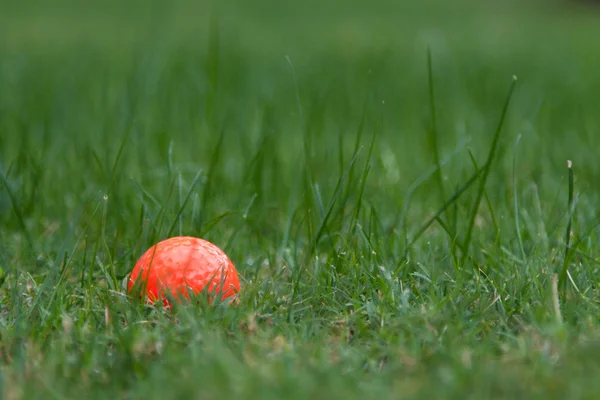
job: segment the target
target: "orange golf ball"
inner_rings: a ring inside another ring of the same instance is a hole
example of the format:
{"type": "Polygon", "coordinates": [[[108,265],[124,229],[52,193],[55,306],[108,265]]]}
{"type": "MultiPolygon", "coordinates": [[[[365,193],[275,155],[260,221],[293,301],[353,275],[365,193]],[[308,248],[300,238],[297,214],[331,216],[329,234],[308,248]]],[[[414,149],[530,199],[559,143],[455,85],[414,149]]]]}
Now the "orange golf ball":
{"type": "Polygon", "coordinates": [[[154,302],[161,299],[167,307],[170,303],[166,297],[167,292],[176,299],[183,297],[189,300],[190,291],[197,295],[204,290],[208,292],[209,296],[221,294],[222,300],[233,296],[240,291],[240,284],[236,268],[226,254],[217,246],[203,239],[187,236],[178,236],[161,241],[147,250],[139,259],[135,265],[129,279],[128,286],[129,292],[138,284],[148,300],[154,302]]]}

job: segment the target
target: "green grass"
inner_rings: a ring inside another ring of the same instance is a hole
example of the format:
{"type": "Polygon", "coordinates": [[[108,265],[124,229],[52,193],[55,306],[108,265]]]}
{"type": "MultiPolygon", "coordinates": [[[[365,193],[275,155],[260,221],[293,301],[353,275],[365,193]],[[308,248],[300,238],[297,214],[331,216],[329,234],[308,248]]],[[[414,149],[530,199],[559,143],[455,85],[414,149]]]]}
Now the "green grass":
{"type": "Polygon", "coordinates": [[[214,8],[205,3],[112,2],[84,6],[57,1],[53,8],[30,0],[18,6],[3,1],[0,16],[0,388],[3,398],[283,399],[522,398],[590,399],[600,390],[599,232],[598,151],[600,84],[596,46],[599,11],[532,2],[528,6],[422,2],[307,2],[286,6],[266,0],[214,8]],[[208,305],[202,300],[167,311],[144,304],[126,294],[127,277],[137,259],[149,246],[166,237],[183,234],[206,238],[225,250],[236,265],[243,283],[239,306],[208,305]]]}

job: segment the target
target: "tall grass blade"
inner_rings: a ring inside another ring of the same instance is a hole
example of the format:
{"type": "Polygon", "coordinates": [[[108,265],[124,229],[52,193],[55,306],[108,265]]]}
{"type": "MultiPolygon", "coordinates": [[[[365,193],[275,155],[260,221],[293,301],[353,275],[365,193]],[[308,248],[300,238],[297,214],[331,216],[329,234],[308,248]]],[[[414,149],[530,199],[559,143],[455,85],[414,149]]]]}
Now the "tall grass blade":
{"type": "Polygon", "coordinates": [[[574,206],[573,196],[574,188],[574,180],[573,173],[572,164],[571,160],[568,160],[568,186],[569,184],[568,193],[568,218],[567,227],[565,235],[565,250],[562,268],[560,273],[559,280],[559,284],[564,298],[566,288],[566,283],[570,251],[570,242],[571,234],[572,218],[574,206]]]}
{"type": "Polygon", "coordinates": [[[172,222],[170,227],[167,233],[167,236],[171,236],[172,233],[176,226],[179,221],[179,219],[182,214],[183,210],[187,204],[196,186],[199,181],[203,171],[199,170],[196,174],[184,199],[179,208],[175,217],[172,222]]]}
{"type": "Polygon", "coordinates": [[[518,135],[515,145],[514,151],[513,162],[513,198],[515,218],[515,227],[516,231],[522,258],[524,262],[527,262],[527,258],[524,247],[521,233],[520,222],[520,215],[518,203],[518,197],[516,181],[516,166],[517,152],[518,146],[522,135],[518,135]]]}
{"type": "Polygon", "coordinates": [[[30,232],[26,225],[19,203],[10,187],[8,180],[4,173],[5,172],[0,171],[0,176],[9,197],[11,204],[19,225],[24,235],[30,249],[34,249],[34,243],[30,232]]]}
{"type": "Polygon", "coordinates": [[[464,264],[469,254],[469,249],[476,217],[478,213],[480,204],[483,196],[485,187],[497,149],[500,137],[500,134],[504,125],[509,105],[516,85],[517,77],[513,75],[513,78],[509,90],[500,118],[489,152],[487,160],[484,166],[481,178],[479,183],[479,187],[467,227],[467,231],[464,243],[464,251],[462,255],[460,264],[464,266],[464,264]]]}
{"type": "Polygon", "coordinates": [[[434,222],[438,220],[439,216],[441,215],[461,197],[463,193],[467,191],[477,180],[483,172],[483,169],[479,169],[474,173],[468,181],[464,184],[447,200],[443,206],[438,209],[434,215],[427,220],[417,231],[413,236],[413,237],[407,244],[404,256],[403,257],[398,264],[404,262],[408,257],[408,253],[413,245],[434,222]]]}
{"type": "Polygon", "coordinates": [[[428,130],[429,145],[433,158],[434,163],[437,167],[435,173],[438,185],[439,192],[442,200],[446,198],[442,172],[442,166],[439,153],[439,149],[437,125],[437,119],[435,101],[435,96],[433,76],[432,59],[431,49],[427,48],[428,79],[430,104],[431,120],[431,125],[428,130]]]}
{"type": "Polygon", "coordinates": [[[225,129],[222,127],[219,138],[212,153],[209,165],[205,183],[203,188],[200,206],[198,226],[201,228],[206,218],[206,211],[210,196],[213,183],[215,179],[216,170],[221,157],[223,145],[224,143],[225,129]]]}
{"type": "MultiPolygon", "coordinates": [[[[491,202],[486,189],[484,188],[483,192],[483,196],[486,202],[491,217],[492,223],[494,227],[495,232],[497,233],[499,232],[499,228],[491,202]]],[[[479,170],[479,166],[470,148],[468,152],[472,163],[475,170],[479,170]]]]}

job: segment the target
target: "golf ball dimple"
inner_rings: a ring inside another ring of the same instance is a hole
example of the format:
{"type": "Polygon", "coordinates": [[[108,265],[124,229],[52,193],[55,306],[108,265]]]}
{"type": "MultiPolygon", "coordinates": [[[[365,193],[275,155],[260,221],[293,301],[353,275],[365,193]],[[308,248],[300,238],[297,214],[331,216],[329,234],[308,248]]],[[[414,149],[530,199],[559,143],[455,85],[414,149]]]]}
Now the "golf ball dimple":
{"type": "Polygon", "coordinates": [[[217,246],[203,239],[187,236],[178,236],[161,241],[147,250],[139,259],[133,269],[128,282],[128,291],[139,285],[148,300],[152,302],[162,299],[165,305],[170,305],[166,295],[168,293],[175,298],[185,297],[189,299],[189,291],[197,294],[206,290],[210,295],[221,294],[221,300],[233,296],[240,291],[240,286],[237,271],[234,265],[225,253],[217,246]]]}

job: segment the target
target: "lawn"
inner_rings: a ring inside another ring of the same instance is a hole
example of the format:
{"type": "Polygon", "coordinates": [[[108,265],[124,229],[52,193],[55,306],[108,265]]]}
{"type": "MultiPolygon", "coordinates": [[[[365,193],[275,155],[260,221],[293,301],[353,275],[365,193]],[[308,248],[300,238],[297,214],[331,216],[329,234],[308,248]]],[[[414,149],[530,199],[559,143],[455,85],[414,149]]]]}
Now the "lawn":
{"type": "Polygon", "coordinates": [[[0,391],[5,399],[69,398],[168,399],[594,399],[600,395],[599,204],[600,62],[596,38],[600,36],[600,8],[560,2],[388,1],[222,2],[158,1],[53,2],[0,0],[0,391]],[[176,235],[200,236],[222,248],[236,265],[242,286],[238,304],[207,303],[203,296],[169,310],[146,304],[127,292],[127,277],[143,252],[157,241],[176,235]]]}

